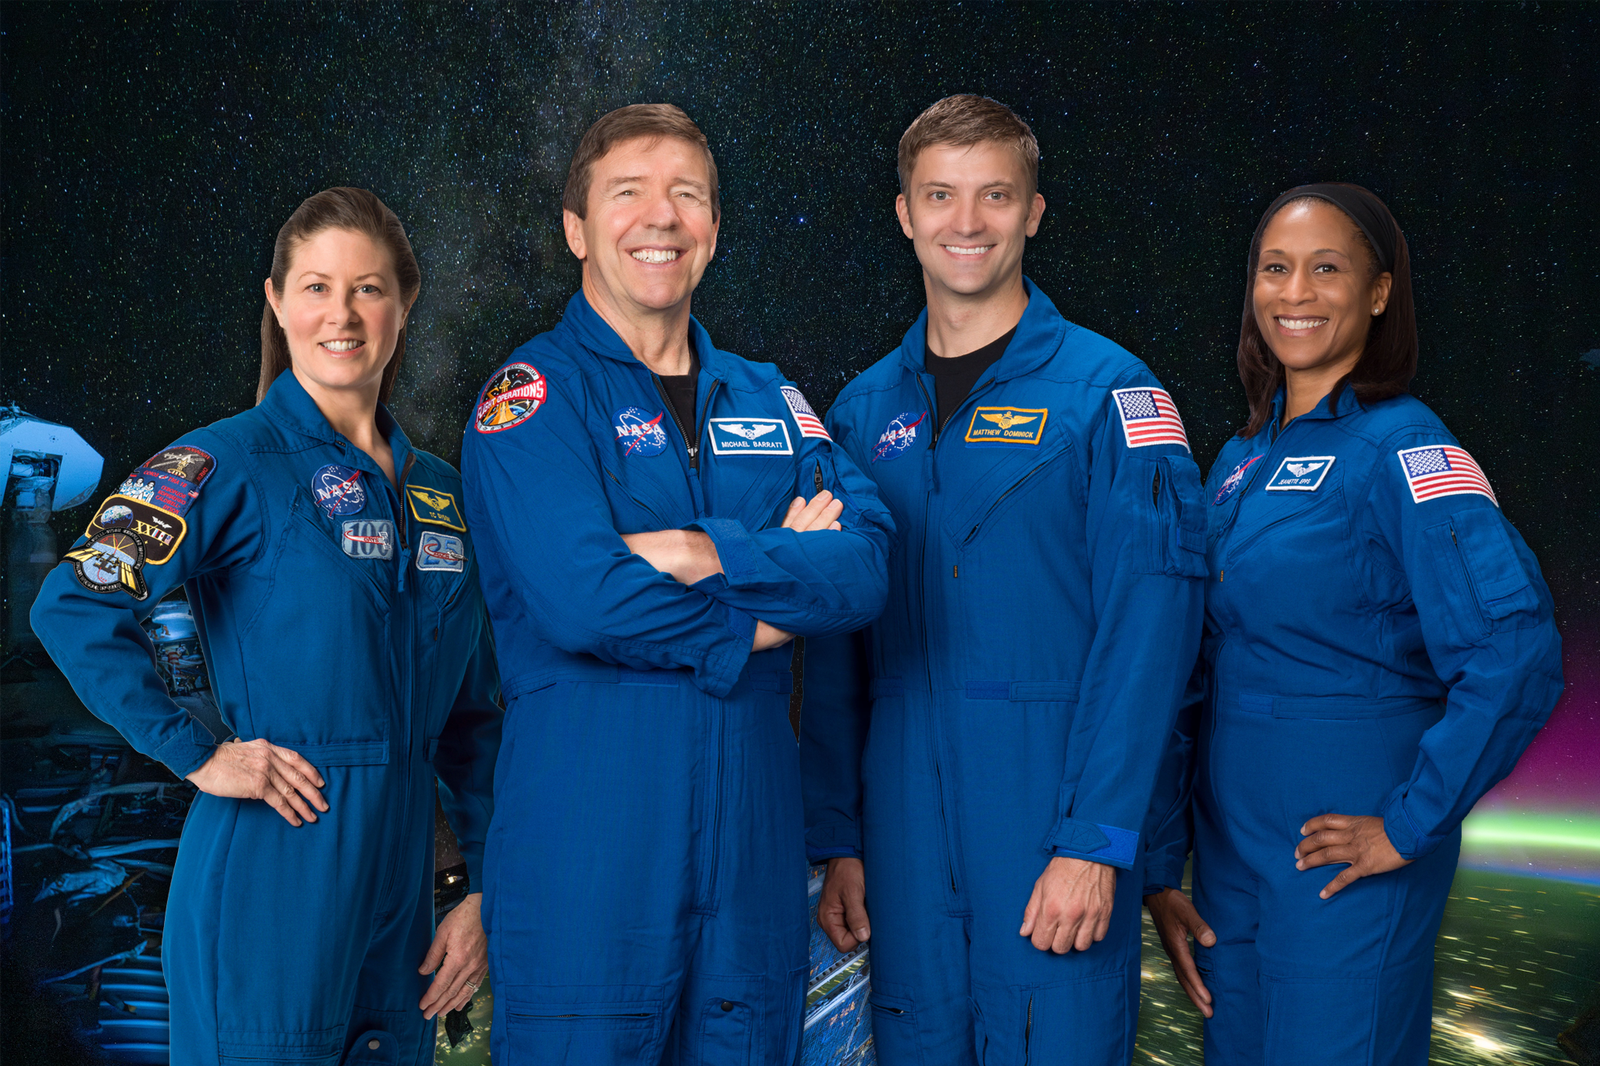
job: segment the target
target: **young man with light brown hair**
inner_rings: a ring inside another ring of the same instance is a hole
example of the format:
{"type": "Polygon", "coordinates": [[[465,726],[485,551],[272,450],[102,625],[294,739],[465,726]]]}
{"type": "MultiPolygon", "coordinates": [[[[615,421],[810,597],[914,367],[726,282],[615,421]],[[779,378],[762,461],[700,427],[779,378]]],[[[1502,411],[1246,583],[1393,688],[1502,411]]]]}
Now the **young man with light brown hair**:
{"type": "Polygon", "coordinates": [[[857,635],[808,641],[801,744],[810,858],[829,862],[818,922],[842,951],[871,938],[874,1037],[883,1066],[984,1063],[1111,1064],[1130,1060],[1138,1009],[1141,831],[1159,762],[1197,647],[1205,560],[1199,477],[1172,399],[1141,361],[1111,342],[1067,321],[1022,272],[1022,251],[1042,220],[1037,143],[1028,125],[997,101],[965,94],[938,101],[913,122],[900,142],[898,217],[922,267],[928,306],[897,349],[846,386],[827,417],[834,440],[873,478],[899,529],[902,549],[890,559],[889,600],[881,619],[857,635]]]}

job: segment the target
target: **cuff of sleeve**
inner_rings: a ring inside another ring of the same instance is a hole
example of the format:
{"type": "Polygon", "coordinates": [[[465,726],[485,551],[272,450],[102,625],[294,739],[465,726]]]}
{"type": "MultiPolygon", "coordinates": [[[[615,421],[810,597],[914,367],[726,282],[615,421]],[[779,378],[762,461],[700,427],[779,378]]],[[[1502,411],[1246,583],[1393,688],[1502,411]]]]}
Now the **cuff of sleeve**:
{"type": "Polygon", "coordinates": [[[149,754],[166,765],[179,779],[183,779],[203,765],[215,752],[218,743],[208,730],[185,712],[182,725],[174,735],[149,754]]]}
{"type": "Polygon", "coordinates": [[[730,586],[737,587],[756,578],[759,572],[758,563],[759,553],[749,533],[741,523],[734,519],[706,517],[698,519],[685,528],[702,530],[710,537],[717,550],[723,572],[730,586]]]}
{"type": "Polygon", "coordinates": [[[467,869],[468,885],[467,894],[484,892],[484,884],[482,872],[484,853],[484,845],[479,842],[458,841],[462,857],[467,869]]]}
{"type": "Polygon", "coordinates": [[[750,655],[756,628],[756,618],[738,609],[719,604],[724,612],[725,623],[731,635],[728,653],[705,660],[703,668],[696,673],[701,677],[703,690],[716,697],[724,697],[736,684],[750,655]]]}
{"type": "Polygon", "coordinates": [[[1159,893],[1168,888],[1182,888],[1183,871],[1181,867],[1174,871],[1169,868],[1147,868],[1145,874],[1142,895],[1146,896],[1159,893]]]}
{"type": "Polygon", "coordinates": [[[1384,829],[1391,843],[1403,859],[1414,860],[1431,851],[1440,841],[1427,837],[1418,831],[1404,809],[1404,795],[1396,795],[1386,805],[1383,812],[1384,829]]]}
{"type": "Polygon", "coordinates": [[[1126,829],[1064,817],[1044,845],[1051,855],[1077,858],[1113,866],[1123,869],[1132,869],[1138,854],[1140,833],[1126,829]]]}
{"type": "Polygon", "coordinates": [[[862,857],[859,828],[854,823],[830,823],[809,828],[806,833],[805,840],[808,859],[814,863],[835,857],[862,857]]]}

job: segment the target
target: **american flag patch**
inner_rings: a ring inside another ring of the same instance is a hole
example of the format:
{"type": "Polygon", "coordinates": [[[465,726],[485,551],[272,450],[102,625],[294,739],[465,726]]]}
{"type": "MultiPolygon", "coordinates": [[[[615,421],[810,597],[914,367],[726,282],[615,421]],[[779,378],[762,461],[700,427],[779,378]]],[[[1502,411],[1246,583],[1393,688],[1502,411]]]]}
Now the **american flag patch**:
{"type": "Polygon", "coordinates": [[[1414,501],[1420,503],[1430,499],[1456,494],[1480,494],[1489,498],[1498,508],[1498,501],[1484,473],[1468,452],[1458,447],[1447,445],[1433,445],[1401,450],[1397,454],[1414,501]]]}
{"type": "Polygon", "coordinates": [[[1165,390],[1157,388],[1130,388],[1114,390],[1113,395],[1122,423],[1127,444],[1131,448],[1172,443],[1180,444],[1189,449],[1186,433],[1178,412],[1170,396],[1165,390]]]}
{"type": "Polygon", "coordinates": [[[780,390],[799,427],[802,436],[819,438],[832,441],[821,420],[820,420],[799,389],[793,386],[783,386],[780,390]]]}

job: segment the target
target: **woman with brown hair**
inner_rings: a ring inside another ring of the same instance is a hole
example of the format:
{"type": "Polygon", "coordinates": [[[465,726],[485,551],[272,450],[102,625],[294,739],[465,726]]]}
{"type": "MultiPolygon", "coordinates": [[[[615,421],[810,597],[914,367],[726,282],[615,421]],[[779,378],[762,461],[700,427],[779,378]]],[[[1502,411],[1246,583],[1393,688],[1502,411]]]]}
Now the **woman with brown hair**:
{"type": "Polygon", "coordinates": [[[256,408],[185,435],[146,462],[98,510],[84,537],[50,576],[32,612],[32,626],[87,706],[200,790],[183,832],[165,921],[163,963],[171,995],[173,1064],[431,1062],[433,1014],[466,1004],[488,967],[476,893],[433,930],[434,780],[477,888],[500,728],[496,675],[470,540],[461,519],[459,475],[448,463],[413,448],[385,405],[403,353],[407,318],[420,286],[420,271],[398,218],[370,191],[334,187],[302,202],[277,237],[262,324],[262,367],[256,408]],[[223,717],[236,736],[219,744],[166,696],[138,622],[180,582],[194,611],[223,717]]]}
{"type": "Polygon", "coordinates": [[[1387,207],[1363,187],[1329,183],[1291,188],[1270,205],[1252,240],[1237,364],[1252,406],[1248,425],[1220,452],[1207,486],[1209,580],[1201,660],[1170,756],[1170,783],[1184,786],[1158,803],[1147,855],[1145,899],[1182,986],[1204,1015],[1207,1064],[1420,1064],[1428,1061],[1434,944],[1459,851],[1461,819],[1506,774],[1552,710],[1561,688],[1559,644],[1549,594],[1532,554],[1502,513],[1486,475],[1431,411],[1407,393],[1418,350],[1407,245],[1387,207]],[[1179,890],[1191,844],[1194,852],[1194,902],[1179,890]]]}

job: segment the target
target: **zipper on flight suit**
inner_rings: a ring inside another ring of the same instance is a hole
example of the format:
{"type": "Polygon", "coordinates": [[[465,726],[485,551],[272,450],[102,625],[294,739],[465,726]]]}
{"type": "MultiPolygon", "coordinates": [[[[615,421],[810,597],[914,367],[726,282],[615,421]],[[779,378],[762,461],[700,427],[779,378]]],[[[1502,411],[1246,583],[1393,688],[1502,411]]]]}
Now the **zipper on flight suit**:
{"type": "Polygon", "coordinates": [[[651,371],[651,377],[660,397],[685,441],[691,471],[697,471],[699,443],[703,435],[708,413],[714,396],[721,383],[719,379],[713,378],[712,383],[707,392],[703,411],[699,412],[695,436],[691,438],[683,425],[659,375],[651,371]]]}
{"type": "MultiPolygon", "coordinates": [[[[411,758],[413,750],[413,733],[420,717],[415,714],[412,670],[418,658],[414,648],[414,603],[407,602],[391,614],[403,639],[392,642],[392,646],[399,645],[405,658],[400,673],[401,698],[399,704],[404,714],[404,739],[401,757],[401,796],[409,796],[411,782],[411,758]]],[[[406,593],[405,575],[412,556],[409,547],[409,524],[407,520],[407,480],[416,460],[413,453],[408,455],[395,487],[390,488],[391,499],[396,502],[395,513],[399,562],[397,577],[397,594],[406,593]]],[[[383,914],[391,912],[388,904],[395,885],[403,846],[397,846],[392,850],[384,883],[379,899],[383,914]]]]}
{"type": "MultiPolygon", "coordinates": [[[[953,421],[962,410],[996,382],[993,378],[982,388],[971,391],[950,415],[949,419],[941,420],[920,373],[915,378],[933,422],[929,448],[933,476],[925,489],[924,520],[922,524],[922,551],[924,563],[920,582],[922,601],[925,667],[930,701],[935,693],[931,662],[931,650],[928,646],[929,629],[927,595],[928,527],[932,493],[937,486],[937,465],[932,455],[940,438],[943,422],[953,421]]],[[[946,841],[947,868],[952,895],[959,895],[960,889],[956,871],[955,842],[945,804],[945,793],[940,756],[943,745],[943,733],[938,714],[930,715],[930,728],[934,735],[933,748],[933,767],[939,795],[939,813],[946,841]]],[[[953,577],[958,577],[958,571],[953,571],[953,577]]]]}

